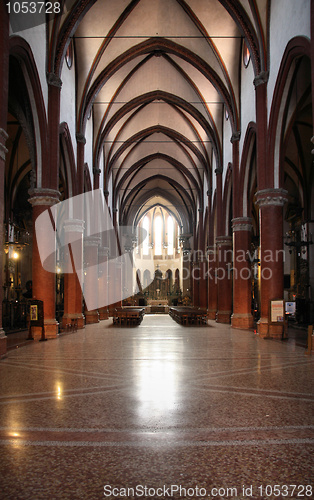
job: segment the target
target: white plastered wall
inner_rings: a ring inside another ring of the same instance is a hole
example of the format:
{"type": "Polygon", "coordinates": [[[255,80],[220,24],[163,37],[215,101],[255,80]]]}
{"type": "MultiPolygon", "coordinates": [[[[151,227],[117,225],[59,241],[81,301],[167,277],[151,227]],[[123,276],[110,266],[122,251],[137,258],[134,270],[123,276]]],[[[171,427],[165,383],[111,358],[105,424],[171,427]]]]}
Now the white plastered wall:
{"type": "MultiPolygon", "coordinates": [[[[255,89],[253,81],[255,76],[252,61],[251,59],[247,67],[245,67],[243,63],[243,58],[242,57],[241,66],[241,134],[239,146],[239,160],[240,166],[243,152],[245,138],[247,129],[250,122],[256,122],[255,89]]],[[[247,210],[248,168],[246,168],[247,175],[245,180],[246,184],[243,195],[243,216],[247,217],[247,210]]]]}
{"type": "Polygon", "coordinates": [[[37,68],[41,85],[46,112],[47,114],[48,98],[48,89],[46,77],[46,26],[42,24],[20,32],[14,33],[9,33],[12,35],[19,36],[25,39],[25,40],[29,45],[32,51],[33,55],[37,68]]]}
{"type": "Polygon", "coordinates": [[[85,162],[88,164],[90,177],[93,188],[93,122],[92,115],[91,117],[86,123],[85,136],[86,140],[85,151],[85,162]]]}
{"type": "Polygon", "coordinates": [[[270,71],[268,85],[268,117],[270,112],[276,80],[284,52],[289,41],[296,36],[305,36],[310,38],[311,2],[308,0],[273,0],[271,3],[270,30],[270,71]]]}
{"type": "Polygon", "coordinates": [[[226,120],[224,117],[223,132],[223,160],[222,164],[223,168],[222,181],[223,182],[222,189],[224,192],[224,187],[226,176],[229,161],[231,164],[232,162],[232,144],[231,142],[232,132],[230,119],[226,120]]]}

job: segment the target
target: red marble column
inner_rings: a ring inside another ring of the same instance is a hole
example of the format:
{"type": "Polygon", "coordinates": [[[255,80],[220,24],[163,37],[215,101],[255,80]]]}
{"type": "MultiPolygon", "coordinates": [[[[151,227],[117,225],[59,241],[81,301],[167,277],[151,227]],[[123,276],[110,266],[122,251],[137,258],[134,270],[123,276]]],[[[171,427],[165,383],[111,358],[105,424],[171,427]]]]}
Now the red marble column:
{"type": "Polygon", "coordinates": [[[283,299],[284,291],[284,277],[283,264],[284,260],[283,239],[283,206],[287,200],[287,191],[280,189],[265,189],[257,192],[256,196],[259,207],[260,240],[260,262],[261,260],[260,272],[261,317],[257,326],[257,330],[261,337],[282,338],[283,328],[282,324],[270,324],[270,300],[283,299]]]}
{"type": "Polygon", "coordinates": [[[208,268],[207,272],[208,276],[208,319],[216,320],[216,318],[218,303],[218,299],[217,294],[218,290],[216,277],[217,257],[217,250],[215,245],[209,245],[207,249],[207,256],[208,268]]]}
{"type": "MultiPolygon", "coordinates": [[[[51,224],[51,227],[35,227],[36,220],[40,214],[58,202],[60,192],[50,189],[34,189],[30,191],[30,197],[29,201],[32,205],[33,227],[33,243],[32,266],[33,296],[34,299],[42,300],[44,304],[44,322],[45,336],[47,339],[56,337],[58,333],[58,324],[55,318],[56,279],[55,271],[50,271],[56,268],[56,236],[55,229],[51,224]],[[47,254],[49,254],[49,271],[44,268],[42,264],[38,246],[38,240],[47,250],[47,254]]],[[[41,339],[41,327],[32,327],[32,335],[35,340],[41,339]]]]}
{"type": "Polygon", "coordinates": [[[182,285],[183,297],[188,296],[192,297],[191,272],[191,267],[190,263],[191,255],[189,240],[189,235],[181,235],[182,247],[182,279],[181,281],[182,285]]]}
{"type": "Polygon", "coordinates": [[[252,274],[251,263],[246,252],[250,252],[251,242],[252,222],[250,218],[244,217],[239,217],[232,220],[233,230],[233,312],[231,322],[233,328],[249,329],[253,327],[253,317],[251,313],[251,300],[252,274]]]}
{"type": "Polygon", "coordinates": [[[109,316],[112,316],[115,308],[122,306],[122,263],[117,261],[113,262],[114,261],[109,261],[109,269],[108,273],[109,277],[109,316]]]}
{"type": "MultiPolygon", "coordinates": [[[[76,133],[77,149],[77,189],[76,194],[79,195],[84,193],[84,170],[85,152],[85,148],[86,140],[84,135],[80,133],[76,133]]],[[[76,288],[76,292],[75,303],[76,301],[75,310],[78,312],[83,310],[83,295],[81,286],[76,288]]],[[[81,268],[76,270],[76,274],[78,275],[79,282],[82,283],[84,282],[83,269],[83,264],[81,268]]],[[[81,213],[77,213],[76,218],[77,216],[80,220],[84,220],[84,208],[82,205],[81,209],[81,213]]],[[[82,246],[84,254],[84,242],[82,246]]],[[[78,207],[76,207],[77,212],[78,207]]],[[[83,317],[85,315],[82,313],[83,317]]],[[[81,326],[84,327],[84,324],[81,326]]]]}
{"type": "Polygon", "coordinates": [[[82,294],[81,283],[83,283],[83,241],[84,223],[82,220],[70,219],[65,222],[64,232],[65,230],[65,243],[67,248],[64,260],[62,264],[64,275],[64,314],[62,320],[62,328],[65,329],[68,324],[70,324],[74,321],[79,329],[84,328],[85,320],[82,310],[82,294]],[[77,300],[79,296],[81,300],[77,300]]]}
{"type": "MultiPolygon", "coordinates": [[[[8,137],[6,131],[7,123],[8,101],[8,84],[9,62],[9,18],[5,4],[5,2],[1,2],[0,7],[0,83],[1,81],[0,90],[0,220],[2,226],[4,219],[4,188],[5,162],[7,150],[5,144],[8,137]]],[[[7,340],[2,325],[2,311],[3,289],[3,274],[1,271],[0,276],[0,358],[6,355],[7,349],[7,340]]],[[[3,231],[1,228],[0,235],[1,258],[3,258],[3,231]]]]}
{"type": "Polygon", "coordinates": [[[199,264],[200,266],[200,270],[199,301],[199,306],[203,309],[207,309],[208,301],[208,272],[206,259],[205,255],[202,260],[199,264]]]}
{"type": "Polygon", "coordinates": [[[191,269],[192,277],[191,275],[192,280],[193,294],[193,303],[194,307],[199,307],[200,301],[200,283],[201,275],[200,262],[197,257],[193,259],[191,269]]]}
{"type": "Polygon", "coordinates": [[[118,261],[115,265],[115,284],[116,296],[117,300],[115,304],[116,307],[121,307],[122,305],[122,285],[123,267],[123,263],[118,261]]]}
{"type": "Polygon", "coordinates": [[[218,308],[216,317],[216,321],[220,323],[230,323],[230,319],[232,311],[232,240],[231,236],[217,236],[216,241],[218,255],[216,271],[216,276],[215,278],[217,282],[218,292],[218,308]]]}
{"type": "Polygon", "coordinates": [[[110,260],[108,265],[109,269],[108,273],[110,286],[109,287],[109,315],[112,316],[115,308],[122,306],[122,267],[121,246],[121,241],[119,232],[118,217],[118,209],[114,208],[112,217],[115,234],[115,238],[110,238],[109,243],[110,250],[110,254],[113,258],[110,260]]]}
{"type": "Polygon", "coordinates": [[[124,253],[122,257],[122,280],[123,298],[128,298],[132,296],[134,291],[133,276],[134,276],[133,261],[133,248],[128,243],[124,248],[124,253]]]}
{"type": "Polygon", "coordinates": [[[108,285],[109,287],[108,278],[108,265],[109,247],[100,247],[99,250],[99,292],[98,290],[99,296],[99,320],[109,319],[108,298],[108,285]]]}
{"type": "Polygon", "coordinates": [[[86,324],[99,323],[98,302],[98,248],[100,244],[100,238],[98,237],[89,236],[84,238],[84,259],[85,263],[84,280],[84,296],[86,304],[89,302],[98,306],[91,310],[87,309],[85,311],[85,318],[86,324]]]}
{"type": "Polygon", "coordinates": [[[198,292],[198,306],[204,309],[207,309],[207,265],[205,247],[205,239],[204,216],[203,209],[199,209],[199,227],[198,250],[198,265],[199,269],[198,292]]]}

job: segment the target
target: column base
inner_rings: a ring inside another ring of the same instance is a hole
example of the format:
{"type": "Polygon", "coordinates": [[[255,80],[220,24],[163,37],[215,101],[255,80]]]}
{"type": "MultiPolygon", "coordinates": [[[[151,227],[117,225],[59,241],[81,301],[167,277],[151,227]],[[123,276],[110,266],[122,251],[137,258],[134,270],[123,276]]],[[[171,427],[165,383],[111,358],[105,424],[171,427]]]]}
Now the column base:
{"type": "Polygon", "coordinates": [[[234,313],[231,318],[231,325],[233,328],[244,329],[252,329],[254,325],[253,315],[249,314],[245,313],[246,314],[238,314],[234,313]]]}
{"type": "MultiPolygon", "coordinates": [[[[56,320],[52,319],[53,320],[46,319],[48,320],[44,320],[44,334],[45,340],[57,338],[58,334],[58,328],[59,324],[56,320]]],[[[32,338],[36,341],[38,341],[42,340],[42,328],[37,326],[31,328],[31,334],[32,338]]]]}
{"type": "Polygon", "coordinates": [[[77,329],[83,329],[85,326],[85,318],[83,314],[81,313],[67,313],[69,314],[64,314],[62,318],[62,330],[67,330],[69,326],[75,325],[77,329]]]}
{"type": "Polygon", "coordinates": [[[104,307],[105,308],[100,308],[98,312],[99,312],[99,320],[104,320],[109,318],[109,312],[108,308],[104,307]]]}
{"type": "Polygon", "coordinates": [[[230,324],[231,311],[217,311],[216,320],[216,322],[221,323],[230,324]]]}
{"type": "Polygon", "coordinates": [[[257,323],[257,332],[261,338],[269,338],[269,331],[268,318],[260,318],[260,319],[257,323]]]}
{"type": "Polygon", "coordinates": [[[215,309],[208,309],[207,314],[207,318],[211,320],[216,320],[216,318],[217,310],[215,309]]]}
{"type": "Polygon", "coordinates": [[[0,333],[0,359],[6,357],[7,349],[7,336],[6,338],[5,333],[1,328],[0,333]]]}
{"type": "Polygon", "coordinates": [[[88,324],[94,324],[99,322],[99,315],[98,310],[94,310],[92,311],[86,311],[85,314],[85,323],[88,324]]]}

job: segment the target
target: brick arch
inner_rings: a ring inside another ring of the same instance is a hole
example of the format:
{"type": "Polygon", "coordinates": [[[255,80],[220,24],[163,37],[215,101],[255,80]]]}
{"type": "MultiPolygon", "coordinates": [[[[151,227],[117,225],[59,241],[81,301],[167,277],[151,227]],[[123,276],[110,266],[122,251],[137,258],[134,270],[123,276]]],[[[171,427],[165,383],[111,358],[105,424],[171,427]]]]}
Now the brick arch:
{"type": "Polygon", "coordinates": [[[29,45],[25,40],[18,36],[11,36],[9,43],[10,56],[14,57],[20,62],[24,76],[26,76],[25,82],[31,105],[31,110],[34,129],[34,138],[36,150],[36,167],[37,172],[36,187],[49,187],[49,170],[43,168],[48,155],[48,135],[47,120],[44,102],[41,85],[34,57],[31,49],[29,45]]]}

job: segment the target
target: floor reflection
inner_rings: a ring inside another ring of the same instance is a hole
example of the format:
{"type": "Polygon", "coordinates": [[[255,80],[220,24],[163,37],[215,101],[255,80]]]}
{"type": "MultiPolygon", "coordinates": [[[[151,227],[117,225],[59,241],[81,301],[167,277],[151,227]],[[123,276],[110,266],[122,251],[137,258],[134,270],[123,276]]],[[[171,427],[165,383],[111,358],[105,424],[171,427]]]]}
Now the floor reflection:
{"type": "Polygon", "coordinates": [[[168,339],[164,339],[164,343],[160,338],[156,339],[150,338],[140,349],[137,353],[138,360],[135,366],[136,389],[136,396],[138,404],[137,409],[138,416],[142,420],[151,421],[152,418],[166,416],[170,411],[174,410],[179,400],[179,369],[180,361],[178,358],[178,353],[173,352],[168,339]]]}

